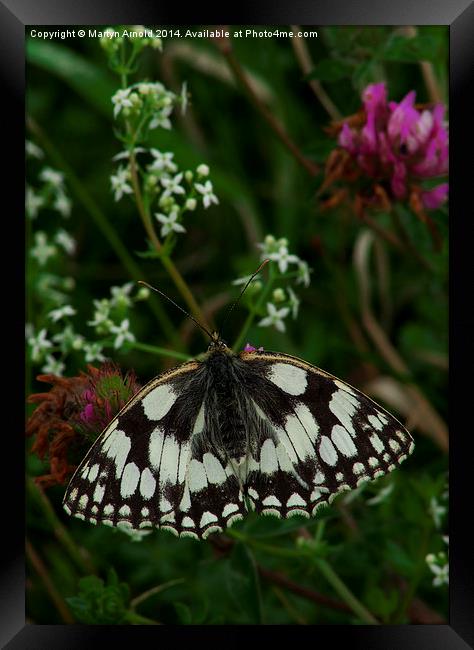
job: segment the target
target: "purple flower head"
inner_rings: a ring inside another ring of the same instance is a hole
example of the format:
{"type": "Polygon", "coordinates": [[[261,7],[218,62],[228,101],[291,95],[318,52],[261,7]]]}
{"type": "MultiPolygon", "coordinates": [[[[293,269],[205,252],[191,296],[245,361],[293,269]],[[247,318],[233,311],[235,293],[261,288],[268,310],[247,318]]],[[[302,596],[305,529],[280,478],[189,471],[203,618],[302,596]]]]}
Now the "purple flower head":
{"type": "Polygon", "coordinates": [[[448,183],[443,183],[428,191],[422,193],[421,197],[424,207],[428,209],[435,209],[439,207],[446,199],[448,192],[448,183]]]}
{"type": "Polygon", "coordinates": [[[260,351],[258,352],[264,351],[264,348],[262,347],[256,348],[249,343],[247,341],[247,343],[243,351],[246,352],[253,352],[260,351]]]}
{"type": "MultiPolygon", "coordinates": [[[[448,135],[444,122],[445,107],[441,104],[420,111],[415,106],[416,93],[412,89],[400,102],[388,101],[385,82],[369,84],[362,94],[363,109],[362,122],[355,127],[344,121],[338,137],[338,143],[350,156],[358,171],[391,191],[392,199],[405,200],[420,180],[446,174],[448,170],[448,135]]],[[[447,198],[447,185],[443,184],[432,190],[422,193],[423,205],[430,210],[436,208],[447,198]]]]}

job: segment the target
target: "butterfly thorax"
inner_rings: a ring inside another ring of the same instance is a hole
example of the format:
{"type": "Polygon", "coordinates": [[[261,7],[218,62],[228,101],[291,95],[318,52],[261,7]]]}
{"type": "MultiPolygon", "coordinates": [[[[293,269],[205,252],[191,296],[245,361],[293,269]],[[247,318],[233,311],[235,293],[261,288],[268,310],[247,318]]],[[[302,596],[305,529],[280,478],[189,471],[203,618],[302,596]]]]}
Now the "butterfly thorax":
{"type": "Polygon", "coordinates": [[[205,362],[207,373],[206,410],[208,421],[207,429],[212,437],[211,444],[221,452],[222,457],[229,458],[238,458],[246,454],[247,444],[247,437],[245,424],[243,418],[245,411],[245,399],[239,378],[238,365],[238,357],[226,347],[216,346],[209,354],[205,362]]]}

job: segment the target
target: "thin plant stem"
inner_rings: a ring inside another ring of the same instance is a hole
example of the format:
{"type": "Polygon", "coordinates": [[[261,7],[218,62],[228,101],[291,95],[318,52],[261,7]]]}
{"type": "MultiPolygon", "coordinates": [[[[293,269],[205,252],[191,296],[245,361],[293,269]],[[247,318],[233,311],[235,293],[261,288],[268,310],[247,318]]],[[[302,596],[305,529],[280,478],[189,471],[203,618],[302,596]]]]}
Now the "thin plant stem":
{"type": "Polygon", "coordinates": [[[215,39],[216,45],[227,61],[236,79],[241,85],[252,103],[279,139],[303,168],[313,177],[317,175],[320,171],[320,167],[304,156],[300,150],[290,137],[281,122],[277,119],[272,111],[264,104],[256,93],[244,70],[235,56],[232,47],[230,39],[226,38],[215,39]]]}
{"type": "Polygon", "coordinates": [[[47,569],[43,561],[29,540],[27,538],[25,545],[26,555],[28,560],[42,581],[47,593],[54,604],[61,618],[65,624],[74,624],[75,621],[64,599],[53,582],[47,569]]]}
{"type": "Polygon", "coordinates": [[[174,358],[184,361],[190,361],[193,357],[181,352],[139,342],[135,341],[133,342],[128,342],[127,347],[139,350],[153,354],[159,356],[174,358]]]}
{"type": "Polygon", "coordinates": [[[170,276],[186,303],[194,317],[205,327],[209,329],[206,323],[204,316],[187,284],[176,267],[171,259],[167,255],[163,254],[163,247],[155,231],[148,208],[145,206],[141,192],[138,176],[135,155],[131,149],[130,158],[130,166],[131,180],[138,210],[140,216],[146,232],[153,246],[160,255],[161,262],[170,276]]]}
{"type": "MultiPolygon", "coordinates": [[[[339,110],[324,89],[318,79],[308,79],[308,83],[310,87],[320,103],[326,111],[333,121],[338,121],[342,119],[342,115],[339,110]]],[[[303,73],[306,77],[310,74],[314,67],[306,42],[303,38],[295,35],[290,41],[294,51],[297,60],[303,73]]],[[[300,29],[299,25],[292,25],[291,28],[297,34],[300,29]]]]}
{"type": "Polygon", "coordinates": [[[321,558],[315,560],[320,571],[342,599],[361,620],[370,625],[377,625],[379,623],[366,607],[358,600],[334,571],[328,562],[321,558]]]}
{"type": "Polygon", "coordinates": [[[250,311],[238,336],[232,347],[235,352],[240,349],[247,333],[253,322],[255,317],[263,303],[269,294],[275,279],[274,264],[268,264],[269,274],[268,280],[255,305],[250,311]]]}
{"type": "Polygon", "coordinates": [[[34,482],[33,478],[27,477],[27,490],[29,495],[39,506],[45,519],[50,526],[54,534],[58,540],[66,550],[78,569],[85,574],[94,574],[96,570],[90,559],[85,554],[76,544],[66,529],[60,521],[50,501],[42,489],[34,482]]]}
{"type": "Polygon", "coordinates": [[[178,578],[156,586],[144,592],[138,596],[131,600],[130,605],[132,610],[134,610],[142,603],[149,598],[170,588],[178,584],[181,584],[185,582],[184,578],[178,578]]]}

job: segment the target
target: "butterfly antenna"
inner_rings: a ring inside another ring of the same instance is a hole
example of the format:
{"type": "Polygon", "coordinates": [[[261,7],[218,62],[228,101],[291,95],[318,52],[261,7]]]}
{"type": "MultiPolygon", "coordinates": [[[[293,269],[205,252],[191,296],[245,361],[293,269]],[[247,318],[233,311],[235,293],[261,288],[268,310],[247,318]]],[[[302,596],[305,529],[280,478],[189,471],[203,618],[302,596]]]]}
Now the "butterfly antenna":
{"type": "Polygon", "coordinates": [[[224,326],[228,319],[230,315],[239,302],[243,295],[246,290],[253,280],[264,267],[270,260],[269,259],[265,259],[258,268],[252,275],[246,283],[239,296],[228,308],[224,315],[223,322],[219,332],[223,332],[224,326]]]}
{"type": "Polygon", "coordinates": [[[145,286],[150,289],[158,293],[165,298],[189,318],[200,328],[208,335],[210,339],[214,338],[210,332],[190,314],[179,305],[176,303],[164,293],[160,290],[156,288],[144,281],[139,280],[138,283],[145,286]]]}

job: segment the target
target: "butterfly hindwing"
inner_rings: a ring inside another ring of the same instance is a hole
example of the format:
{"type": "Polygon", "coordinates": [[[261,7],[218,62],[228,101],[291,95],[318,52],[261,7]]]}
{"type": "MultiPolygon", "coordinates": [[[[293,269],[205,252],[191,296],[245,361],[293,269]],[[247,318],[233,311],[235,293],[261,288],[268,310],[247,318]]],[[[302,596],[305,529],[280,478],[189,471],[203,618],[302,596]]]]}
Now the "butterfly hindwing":
{"type": "Polygon", "coordinates": [[[257,512],[285,517],[295,514],[313,515],[322,503],[331,502],[336,494],[388,473],[403,461],[413,449],[412,437],[397,420],[361,392],[329,374],[297,358],[285,354],[266,352],[250,352],[239,355],[247,364],[250,375],[256,374],[259,378],[248,379],[250,384],[258,382],[261,388],[253,393],[253,402],[262,427],[266,430],[267,441],[261,445],[258,467],[249,477],[247,489],[257,512]]]}
{"type": "Polygon", "coordinates": [[[154,379],[135,395],[98,438],[72,477],[64,499],[64,508],[71,514],[91,522],[137,529],[155,526],[175,528],[176,512],[183,496],[190,453],[190,440],[199,405],[203,398],[200,380],[201,363],[189,362],[154,379]]]}

